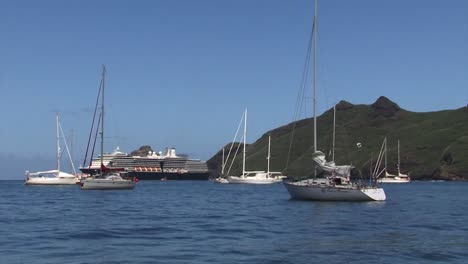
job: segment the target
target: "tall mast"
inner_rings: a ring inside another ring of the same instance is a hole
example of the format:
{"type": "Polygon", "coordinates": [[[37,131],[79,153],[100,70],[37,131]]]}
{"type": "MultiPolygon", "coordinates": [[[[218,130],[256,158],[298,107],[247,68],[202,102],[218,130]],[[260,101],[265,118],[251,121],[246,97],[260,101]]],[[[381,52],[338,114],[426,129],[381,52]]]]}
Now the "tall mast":
{"type": "Polygon", "coordinates": [[[59,116],[57,112],[56,114],[56,133],[57,131],[56,137],[57,143],[56,141],[57,149],[57,171],[58,174],[60,170],[60,146],[59,123],[59,116]]]}
{"type": "Polygon", "coordinates": [[[270,172],[270,150],[271,140],[271,136],[269,133],[268,149],[267,164],[267,174],[271,173],[270,172]]]}
{"type": "Polygon", "coordinates": [[[246,175],[245,174],[245,170],[246,152],[246,138],[247,120],[247,109],[245,109],[244,120],[244,132],[243,139],[244,137],[243,148],[243,171],[242,176],[246,175]]]}
{"type": "MultiPolygon", "coordinates": [[[[71,129],[70,144],[70,151],[71,155],[69,156],[71,156],[75,155],[73,153],[73,147],[74,133],[74,129],[71,129]]],[[[70,164],[73,168],[74,166],[74,164],[72,159],[70,157],[70,164]]],[[[77,173],[75,172],[74,172],[75,174],[77,173]]]]}
{"type": "Polygon", "coordinates": [[[106,69],[104,64],[102,67],[102,89],[101,108],[101,174],[102,172],[103,159],[104,147],[104,93],[105,81],[105,77],[106,69]]]}
{"type": "Polygon", "coordinates": [[[386,137],[384,141],[385,147],[384,145],[385,150],[384,148],[385,154],[384,152],[385,161],[385,165],[384,163],[385,167],[385,172],[387,172],[387,139],[386,137]]]}
{"type": "Polygon", "coordinates": [[[222,167],[221,174],[224,175],[225,159],[225,149],[223,146],[222,153],[222,167]]]}
{"type": "Polygon", "coordinates": [[[399,139],[398,141],[398,163],[397,167],[398,173],[398,177],[400,174],[400,148],[399,139]]]}
{"type": "Polygon", "coordinates": [[[333,135],[332,152],[332,160],[334,163],[335,159],[335,133],[336,117],[336,103],[333,108],[333,135]]]}
{"type": "Polygon", "coordinates": [[[315,6],[314,23],[314,28],[313,32],[314,36],[313,35],[314,43],[314,49],[313,53],[314,65],[313,86],[313,104],[314,124],[314,154],[317,150],[317,131],[316,126],[317,128],[316,109],[316,76],[317,70],[316,72],[317,62],[317,55],[316,57],[317,44],[317,0],[315,0],[315,6]]]}

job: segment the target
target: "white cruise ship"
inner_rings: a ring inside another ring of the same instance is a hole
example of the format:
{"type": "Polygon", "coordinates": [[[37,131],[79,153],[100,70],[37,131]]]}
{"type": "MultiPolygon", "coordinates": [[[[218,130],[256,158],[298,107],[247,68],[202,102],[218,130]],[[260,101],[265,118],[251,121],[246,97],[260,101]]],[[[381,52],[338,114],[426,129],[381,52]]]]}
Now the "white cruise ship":
{"type": "MultiPolygon", "coordinates": [[[[133,156],[123,152],[118,148],[111,153],[104,153],[103,158],[104,165],[109,168],[121,168],[128,172],[129,177],[135,177],[139,180],[159,180],[163,179],[172,180],[208,180],[209,174],[208,168],[206,162],[198,159],[191,159],[184,155],[177,155],[175,148],[166,148],[165,152],[149,152],[147,156],[133,156]]],[[[79,168],[84,173],[92,174],[100,169],[100,156],[93,159],[90,166],[79,168]]]]}

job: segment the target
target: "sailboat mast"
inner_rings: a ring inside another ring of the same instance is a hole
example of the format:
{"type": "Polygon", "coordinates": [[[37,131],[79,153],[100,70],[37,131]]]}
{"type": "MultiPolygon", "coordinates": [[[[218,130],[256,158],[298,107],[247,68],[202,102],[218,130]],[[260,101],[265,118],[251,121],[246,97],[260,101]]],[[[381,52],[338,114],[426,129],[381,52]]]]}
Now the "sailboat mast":
{"type": "MultiPolygon", "coordinates": [[[[71,128],[70,144],[70,151],[71,155],[69,156],[73,156],[74,155],[73,152],[73,146],[74,134],[74,130],[72,129],[71,128]]],[[[71,167],[74,167],[74,164],[72,159],[70,157],[70,163],[71,167]]],[[[76,174],[76,172],[73,173],[76,174]]]]}
{"type": "Polygon", "coordinates": [[[332,152],[332,160],[334,163],[335,159],[335,134],[336,118],[336,105],[334,105],[333,110],[333,135],[332,152]]]}
{"type": "Polygon", "coordinates": [[[271,173],[270,172],[270,151],[271,139],[271,135],[269,135],[268,149],[267,164],[267,174],[271,173]]]}
{"type": "Polygon", "coordinates": [[[313,35],[314,43],[314,49],[313,53],[314,65],[313,86],[313,104],[314,124],[314,154],[317,150],[317,128],[316,107],[316,80],[317,70],[316,72],[317,58],[316,54],[317,48],[317,0],[315,0],[315,8],[314,13],[315,11],[314,18],[314,28],[313,32],[314,36],[313,35]]]}
{"type": "Polygon", "coordinates": [[[221,174],[224,175],[225,159],[225,149],[223,146],[222,153],[222,167],[221,174]]]}
{"type": "Polygon", "coordinates": [[[105,71],[106,73],[105,65],[103,65],[102,76],[102,85],[101,110],[101,160],[100,158],[101,164],[101,174],[102,172],[103,159],[104,147],[104,96],[105,78],[105,71]]]}
{"type": "Polygon", "coordinates": [[[56,137],[57,143],[56,141],[57,149],[57,171],[58,174],[60,170],[60,143],[59,120],[59,116],[57,112],[56,114],[56,133],[57,131],[56,137]]]}
{"type": "Polygon", "coordinates": [[[384,156],[385,160],[384,158],[385,165],[384,163],[385,166],[384,169],[385,167],[385,172],[387,172],[387,138],[385,138],[384,143],[385,144],[384,147],[385,147],[384,151],[385,151],[384,156]]]}
{"type": "Polygon", "coordinates": [[[243,139],[244,137],[243,147],[243,171],[242,176],[246,175],[245,174],[245,170],[246,152],[246,139],[247,121],[247,109],[245,109],[244,120],[244,132],[243,139]]]}
{"type": "Polygon", "coordinates": [[[398,143],[397,147],[398,145],[398,151],[397,149],[398,153],[398,165],[397,163],[398,176],[400,176],[400,144],[398,139],[398,143]]]}

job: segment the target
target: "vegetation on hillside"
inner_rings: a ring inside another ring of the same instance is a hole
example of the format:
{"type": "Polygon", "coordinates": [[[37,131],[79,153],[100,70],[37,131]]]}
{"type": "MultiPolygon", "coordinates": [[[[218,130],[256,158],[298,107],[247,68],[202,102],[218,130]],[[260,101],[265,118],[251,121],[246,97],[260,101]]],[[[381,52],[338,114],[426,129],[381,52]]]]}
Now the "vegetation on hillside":
{"type": "MultiPolygon", "coordinates": [[[[371,105],[354,105],[343,100],[337,105],[336,124],[335,160],[337,164],[351,164],[356,167],[353,171],[353,177],[368,177],[368,173],[378,154],[384,138],[387,137],[387,149],[388,171],[396,174],[397,162],[397,141],[400,140],[401,171],[410,175],[414,180],[423,179],[468,180],[468,108],[464,107],[460,109],[421,113],[413,112],[402,109],[395,103],[385,97],[381,97],[371,105]],[[362,147],[356,147],[358,142],[362,147]]],[[[272,136],[271,151],[271,171],[281,171],[291,177],[298,175],[304,176],[313,174],[312,154],[313,150],[313,118],[308,118],[268,131],[254,143],[247,146],[246,170],[266,170],[267,162],[268,134],[272,136]],[[288,161],[288,154],[294,124],[295,126],[291,150],[288,161]]],[[[330,156],[332,145],[333,107],[317,118],[317,148],[330,156]]],[[[214,174],[219,174],[220,168],[222,151],[221,150],[208,161],[208,165],[214,174]]],[[[231,170],[231,175],[239,175],[242,170],[242,156],[238,154],[231,170]]]]}

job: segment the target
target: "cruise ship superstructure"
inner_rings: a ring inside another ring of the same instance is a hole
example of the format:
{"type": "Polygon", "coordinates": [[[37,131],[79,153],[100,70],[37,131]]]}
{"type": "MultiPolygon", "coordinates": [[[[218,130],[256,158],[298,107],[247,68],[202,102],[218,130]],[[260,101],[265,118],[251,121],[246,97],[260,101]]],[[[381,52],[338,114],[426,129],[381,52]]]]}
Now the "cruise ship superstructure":
{"type": "MultiPolygon", "coordinates": [[[[165,152],[149,152],[147,156],[133,156],[123,152],[118,148],[111,153],[104,153],[103,158],[103,164],[109,168],[121,168],[128,172],[129,176],[138,178],[140,180],[159,180],[163,179],[172,180],[207,180],[209,176],[209,172],[206,162],[198,159],[192,159],[185,156],[178,156],[174,148],[166,148],[165,152]]],[[[80,168],[82,172],[91,174],[100,169],[100,156],[93,159],[89,167],[80,168]]]]}

